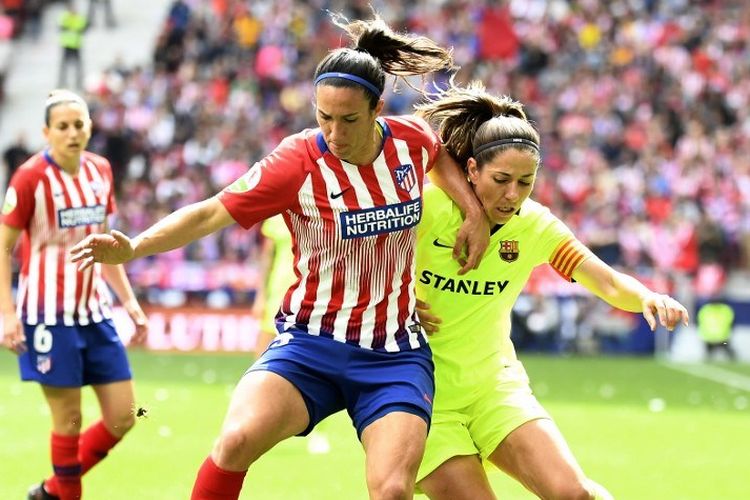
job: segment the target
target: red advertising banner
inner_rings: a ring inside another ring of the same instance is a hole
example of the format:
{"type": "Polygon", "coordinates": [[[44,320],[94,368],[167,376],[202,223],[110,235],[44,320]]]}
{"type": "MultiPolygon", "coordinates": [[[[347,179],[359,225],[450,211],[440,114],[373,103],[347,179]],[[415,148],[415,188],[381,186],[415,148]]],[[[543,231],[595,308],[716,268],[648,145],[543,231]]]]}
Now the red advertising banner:
{"type": "MultiPolygon", "coordinates": [[[[149,333],[146,346],[149,350],[160,351],[176,351],[245,352],[252,351],[256,344],[259,331],[259,320],[245,309],[216,309],[192,307],[188,308],[147,308],[145,311],[149,319],[149,333]]],[[[134,325],[123,308],[116,308],[114,318],[115,325],[123,341],[127,343],[134,331],[134,325]]]]}

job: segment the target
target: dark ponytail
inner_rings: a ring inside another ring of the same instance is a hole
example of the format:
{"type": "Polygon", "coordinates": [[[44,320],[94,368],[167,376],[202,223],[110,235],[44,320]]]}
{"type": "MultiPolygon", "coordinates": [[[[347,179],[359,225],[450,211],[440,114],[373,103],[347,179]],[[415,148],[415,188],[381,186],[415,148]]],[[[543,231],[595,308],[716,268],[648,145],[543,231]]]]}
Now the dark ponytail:
{"type": "Polygon", "coordinates": [[[315,82],[325,81],[325,84],[342,87],[361,87],[367,92],[372,108],[376,106],[385,86],[385,73],[399,77],[425,74],[436,71],[453,69],[452,51],[441,47],[429,38],[405,34],[397,34],[376,14],[373,20],[348,22],[340,16],[335,16],[333,22],[348,34],[353,43],[352,47],[336,49],[327,55],[319,64],[315,72],[315,82]]]}
{"type": "Polygon", "coordinates": [[[482,82],[474,81],[465,88],[451,85],[448,89],[432,96],[427,103],[416,106],[417,113],[436,126],[448,152],[455,158],[464,169],[469,158],[474,156],[480,168],[485,163],[492,160],[499,152],[509,148],[518,148],[530,150],[540,162],[539,134],[528,120],[521,103],[507,96],[497,97],[487,92],[482,82]]]}

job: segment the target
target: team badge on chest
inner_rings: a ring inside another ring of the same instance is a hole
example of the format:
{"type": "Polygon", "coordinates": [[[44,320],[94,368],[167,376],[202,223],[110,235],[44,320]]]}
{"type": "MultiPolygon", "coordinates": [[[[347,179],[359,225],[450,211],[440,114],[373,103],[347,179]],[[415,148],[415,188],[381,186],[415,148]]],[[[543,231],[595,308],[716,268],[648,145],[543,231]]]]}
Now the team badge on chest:
{"type": "Polygon", "coordinates": [[[410,191],[418,181],[416,173],[413,165],[409,164],[404,164],[397,167],[394,171],[395,176],[398,184],[402,189],[406,191],[410,191]]]}
{"type": "Polygon", "coordinates": [[[519,244],[517,240],[501,240],[499,246],[498,253],[501,259],[507,262],[513,262],[517,260],[519,253],[519,244]]]}

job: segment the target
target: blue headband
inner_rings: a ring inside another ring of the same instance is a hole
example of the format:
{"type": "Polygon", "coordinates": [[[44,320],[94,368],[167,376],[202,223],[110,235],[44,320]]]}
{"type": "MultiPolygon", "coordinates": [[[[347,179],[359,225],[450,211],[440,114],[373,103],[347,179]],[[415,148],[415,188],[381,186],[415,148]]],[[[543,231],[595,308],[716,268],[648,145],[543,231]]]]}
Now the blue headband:
{"type": "Polygon", "coordinates": [[[375,96],[379,98],[381,94],[377,87],[370,82],[360,77],[348,73],[338,72],[327,72],[319,75],[315,80],[314,84],[316,85],[322,80],[330,78],[340,78],[352,81],[364,87],[374,94],[375,96]]]}

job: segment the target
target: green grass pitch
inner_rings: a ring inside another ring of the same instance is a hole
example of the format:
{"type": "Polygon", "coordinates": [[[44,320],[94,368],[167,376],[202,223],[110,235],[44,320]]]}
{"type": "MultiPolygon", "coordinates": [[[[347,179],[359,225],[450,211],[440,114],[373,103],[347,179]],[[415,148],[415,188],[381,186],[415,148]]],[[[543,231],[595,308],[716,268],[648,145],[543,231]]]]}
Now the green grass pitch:
{"type": "MultiPolygon", "coordinates": [[[[608,358],[555,358],[522,356],[538,397],[558,423],[587,474],[607,487],[619,499],[747,499],[750,464],[750,391],[688,375],[650,359],[608,358]]],[[[180,355],[134,352],[130,354],[136,378],[138,402],[149,412],[109,457],[84,478],[84,497],[90,500],[151,499],[166,500],[188,498],[196,470],[209,451],[221,423],[232,388],[249,363],[248,357],[236,355],[180,355]]],[[[293,438],[279,445],[253,466],[247,477],[242,498],[312,500],[366,499],[362,451],[346,415],[340,413],[322,423],[314,438],[293,438]],[[323,437],[331,447],[326,453],[323,437]]],[[[49,415],[37,385],[19,382],[15,360],[7,352],[0,355],[0,499],[25,499],[26,488],[49,473],[48,452],[49,415]]],[[[533,497],[498,471],[491,471],[491,480],[499,497],[505,499],[528,499],[533,497]]],[[[84,426],[96,418],[97,410],[91,390],[84,391],[84,426]]],[[[720,365],[746,379],[750,373],[746,365],[720,365]]]]}

